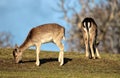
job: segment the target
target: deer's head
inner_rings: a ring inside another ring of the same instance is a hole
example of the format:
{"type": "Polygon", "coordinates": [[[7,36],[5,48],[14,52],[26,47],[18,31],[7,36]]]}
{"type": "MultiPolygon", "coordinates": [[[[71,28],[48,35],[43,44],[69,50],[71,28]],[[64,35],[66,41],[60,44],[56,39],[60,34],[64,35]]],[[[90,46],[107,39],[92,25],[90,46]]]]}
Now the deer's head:
{"type": "Polygon", "coordinates": [[[17,45],[15,45],[15,47],[13,51],[13,58],[14,56],[15,63],[19,63],[21,61],[22,57],[22,53],[19,49],[17,45]]]}

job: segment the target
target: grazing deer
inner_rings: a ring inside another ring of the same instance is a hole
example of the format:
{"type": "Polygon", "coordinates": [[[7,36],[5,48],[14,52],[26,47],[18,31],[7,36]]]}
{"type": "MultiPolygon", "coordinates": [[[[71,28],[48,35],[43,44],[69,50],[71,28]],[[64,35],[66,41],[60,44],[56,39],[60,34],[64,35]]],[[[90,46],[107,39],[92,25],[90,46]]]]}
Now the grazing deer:
{"type": "Polygon", "coordinates": [[[57,24],[46,24],[39,26],[31,29],[26,39],[23,44],[19,47],[18,48],[17,45],[13,51],[13,55],[16,63],[19,63],[21,61],[23,52],[25,50],[31,46],[36,46],[36,65],[39,66],[40,64],[39,58],[40,48],[41,44],[49,42],[53,42],[54,43],[59,47],[60,51],[58,59],[59,63],[60,61],[60,66],[62,66],[64,62],[64,51],[63,53],[64,49],[64,46],[61,41],[66,37],[64,37],[65,35],[65,31],[64,27],[61,26],[57,24]]]}
{"type": "Polygon", "coordinates": [[[86,57],[89,57],[91,53],[92,58],[95,59],[96,58],[95,55],[96,52],[97,58],[101,58],[99,53],[97,47],[98,44],[96,43],[97,35],[97,25],[93,19],[88,17],[86,18],[82,21],[82,23],[81,27],[82,31],[84,40],[86,48],[86,57]]]}

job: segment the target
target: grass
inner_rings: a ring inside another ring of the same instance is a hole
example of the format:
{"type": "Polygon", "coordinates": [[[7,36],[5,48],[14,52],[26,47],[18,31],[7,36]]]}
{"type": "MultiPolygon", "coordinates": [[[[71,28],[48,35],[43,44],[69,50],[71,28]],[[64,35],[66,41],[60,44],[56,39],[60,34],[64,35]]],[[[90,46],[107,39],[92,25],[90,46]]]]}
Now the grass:
{"type": "Polygon", "coordinates": [[[23,59],[22,59],[24,62],[20,64],[15,64],[13,60],[12,53],[12,49],[0,49],[0,78],[120,78],[120,54],[111,54],[101,53],[101,55],[102,59],[98,59],[92,60],[94,59],[88,59],[84,57],[85,55],[80,53],[70,52],[65,52],[65,62],[64,66],[60,67],[59,64],[58,60],[57,62],[58,52],[50,52],[42,51],[40,54],[40,60],[41,64],[38,68],[35,64],[35,55],[36,55],[34,50],[26,50],[23,55],[23,59]]]}

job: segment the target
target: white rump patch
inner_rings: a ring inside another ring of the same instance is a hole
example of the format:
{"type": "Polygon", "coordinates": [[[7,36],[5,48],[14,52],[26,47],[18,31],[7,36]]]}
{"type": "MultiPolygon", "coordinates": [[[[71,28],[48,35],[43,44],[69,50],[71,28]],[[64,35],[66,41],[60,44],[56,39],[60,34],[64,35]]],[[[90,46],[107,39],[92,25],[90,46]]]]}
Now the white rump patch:
{"type": "Polygon", "coordinates": [[[84,21],[84,25],[86,28],[86,23],[84,21]]]}
{"type": "Polygon", "coordinates": [[[86,22],[84,22],[84,27],[83,28],[85,32],[87,32],[86,27],[86,22]]]}
{"type": "Polygon", "coordinates": [[[90,22],[88,22],[88,28],[90,28],[90,22]]]}

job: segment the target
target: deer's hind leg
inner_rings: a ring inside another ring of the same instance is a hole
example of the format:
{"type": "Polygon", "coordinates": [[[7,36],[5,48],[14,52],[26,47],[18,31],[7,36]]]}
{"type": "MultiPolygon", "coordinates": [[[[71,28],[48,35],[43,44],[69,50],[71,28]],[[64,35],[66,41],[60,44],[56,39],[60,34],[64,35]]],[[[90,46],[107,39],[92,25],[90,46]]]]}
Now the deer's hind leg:
{"type": "Polygon", "coordinates": [[[86,50],[85,48],[86,52],[86,57],[89,58],[89,50],[88,37],[86,32],[83,36],[84,38],[85,46],[86,50]]]}
{"type": "Polygon", "coordinates": [[[64,62],[64,46],[61,41],[61,39],[57,39],[59,40],[54,40],[54,43],[58,46],[60,50],[58,60],[60,62],[60,66],[62,66],[64,62]]]}
{"type": "Polygon", "coordinates": [[[95,38],[95,37],[91,32],[89,42],[91,53],[92,58],[95,59],[95,44],[94,46],[95,38]]]}

